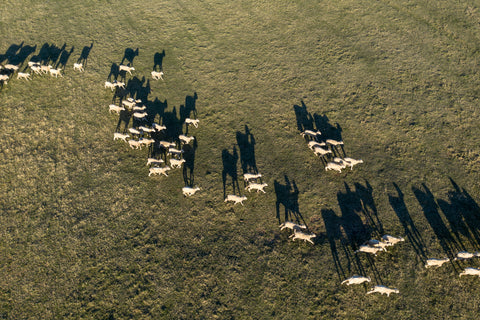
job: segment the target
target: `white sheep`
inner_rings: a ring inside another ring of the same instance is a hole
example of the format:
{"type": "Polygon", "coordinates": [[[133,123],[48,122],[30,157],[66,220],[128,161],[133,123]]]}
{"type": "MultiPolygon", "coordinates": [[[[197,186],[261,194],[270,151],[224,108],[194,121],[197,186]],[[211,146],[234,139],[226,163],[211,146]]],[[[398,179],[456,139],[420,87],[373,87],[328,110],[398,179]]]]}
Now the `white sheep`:
{"type": "Polygon", "coordinates": [[[113,86],[116,87],[125,88],[125,84],[124,82],[114,81],[113,86]]]}
{"type": "Polygon", "coordinates": [[[135,68],[134,67],[130,67],[125,65],[120,65],[119,67],[119,71],[125,71],[129,73],[131,75],[133,74],[130,72],[135,70],[135,68]]]}
{"type": "Polygon", "coordinates": [[[45,74],[49,73],[49,72],[52,67],[51,65],[41,65],[40,68],[41,72],[45,74]]]}
{"type": "Polygon", "coordinates": [[[137,140],[129,140],[128,142],[131,148],[134,149],[141,149],[142,143],[141,141],[137,140]]]}
{"type": "Polygon", "coordinates": [[[372,239],[367,241],[363,244],[365,245],[376,248],[382,248],[384,249],[389,246],[392,246],[392,244],[388,242],[385,242],[374,239],[372,239]]]}
{"type": "Polygon", "coordinates": [[[143,131],[145,132],[152,133],[150,132],[155,132],[155,129],[149,128],[145,126],[139,126],[138,128],[143,131]]]}
{"type": "Polygon", "coordinates": [[[293,222],[289,221],[285,221],[284,223],[280,224],[280,230],[285,230],[283,229],[288,228],[292,230],[299,229],[307,229],[306,225],[302,224],[297,224],[293,222]]]}
{"type": "Polygon", "coordinates": [[[73,65],[73,69],[82,72],[84,71],[83,64],[81,63],[74,63],[73,65]]]}
{"type": "Polygon", "coordinates": [[[449,262],[451,260],[448,258],[439,259],[433,258],[429,258],[431,259],[427,259],[426,262],[425,267],[428,268],[433,267],[437,267],[441,266],[445,263],[449,262]]]}
{"type": "Polygon", "coordinates": [[[34,66],[36,67],[40,67],[40,63],[38,62],[30,61],[26,64],[28,64],[28,68],[29,66],[30,68],[34,66]]]}
{"type": "Polygon", "coordinates": [[[133,134],[138,135],[142,134],[141,133],[141,131],[140,131],[135,128],[129,128],[128,131],[133,134]]]}
{"type": "Polygon", "coordinates": [[[460,277],[466,275],[475,275],[480,277],[480,269],[470,267],[466,267],[463,272],[459,274],[460,277]]]}
{"type": "Polygon", "coordinates": [[[345,284],[349,286],[349,285],[356,284],[361,284],[365,282],[371,282],[371,280],[369,277],[359,276],[353,276],[341,282],[342,285],[345,284]]]}
{"type": "Polygon", "coordinates": [[[127,134],[123,134],[118,132],[114,132],[114,136],[113,140],[121,139],[122,140],[126,142],[128,141],[126,139],[130,137],[131,136],[127,134]]]}
{"type": "Polygon", "coordinates": [[[367,292],[366,294],[370,294],[375,293],[385,294],[389,297],[390,294],[393,293],[399,293],[399,290],[397,289],[392,289],[382,285],[375,285],[373,289],[367,292]]]}
{"type": "Polygon", "coordinates": [[[58,76],[63,77],[62,73],[61,75],[61,70],[63,69],[58,69],[50,68],[49,71],[51,76],[55,76],[57,78],[58,76]]]}
{"type": "Polygon", "coordinates": [[[179,135],[179,140],[183,142],[184,143],[188,144],[192,141],[195,140],[195,137],[191,136],[181,135],[179,135]]]}
{"type": "Polygon", "coordinates": [[[131,102],[126,100],[123,100],[122,103],[122,105],[126,106],[127,108],[131,109],[135,106],[135,102],[131,102]]]}
{"type": "Polygon", "coordinates": [[[105,85],[104,83],[105,89],[109,88],[113,91],[115,89],[115,85],[112,83],[108,81],[105,81],[105,85]]]}
{"type": "Polygon", "coordinates": [[[185,120],[185,124],[190,125],[188,124],[193,124],[195,128],[199,128],[198,127],[199,120],[198,119],[194,119],[186,118],[185,120]]]}
{"type": "Polygon", "coordinates": [[[30,75],[31,74],[27,73],[19,72],[17,75],[17,79],[31,80],[30,75]]]}
{"type": "Polygon", "coordinates": [[[231,195],[227,195],[227,196],[224,201],[225,202],[230,201],[234,202],[234,204],[240,203],[243,207],[243,201],[247,200],[247,197],[243,196],[231,195]]]}
{"type": "Polygon", "coordinates": [[[455,261],[459,260],[463,260],[470,259],[474,257],[478,257],[480,254],[480,253],[477,252],[473,253],[468,252],[464,251],[460,251],[462,252],[458,252],[456,258],[454,259],[455,261]]]}
{"type": "Polygon", "coordinates": [[[327,145],[323,142],[311,141],[308,142],[308,147],[312,150],[314,150],[315,147],[320,147],[325,146],[327,145]]]}
{"type": "Polygon", "coordinates": [[[318,135],[321,135],[321,132],[319,131],[305,130],[304,132],[300,133],[302,136],[303,137],[308,136],[313,138],[316,139],[318,135]]]}
{"type": "Polygon", "coordinates": [[[20,67],[12,64],[6,64],[4,67],[4,69],[8,70],[17,71],[19,68],[20,67]]]}
{"type": "Polygon", "coordinates": [[[314,146],[312,150],[314,151],[315,155],[320,156],[326,156],[324,155],[328,154],[333,152],[330,150],[323,149],[322,147],[318,146],[314,146]]]}
{"type": "Polygon", "coordinates": [[[257,194],[260,191],[264,193],[266,193],[263,189],[267,186],[269,186],[265,183],[260,184],[256,183],[250,183],[245,189],[249,191],[250,193],[253,190],[257,190],[257,194]]]}
{"type": "Polygon", "coordinates": [[[34,65],[30,67],[32,71],[36,74],[41,74],[42,70],[41,72],[41,66],[39,65],[34,65]]]}
{"type": "Polygon", "coordinates": [[[132,97],[128,97],[127,100],[131,102],[135,102],[137,104],[141,104],[142,102],[142,100],[140,99],[133,99],[132,97]]]}
{"type": "Polygon", "coordinates": [[[121,111],[125,110],[125,108],[120,106],[118,106],[114,104],[110,104],[109,107],[109,112],[116,112],[118,115],[121,111]]]}
{"type": "Polygon", "coordinates": [[[165,167],[155,167],[149,168],[149,176],[157,174],[159,175],[162,174],[166,176],[168,176],[167,171],[171,169],[171,168],[167,166],[165,167]]]}
{"type": "Polygon", "coordinates": [[[361,252],[374,254],[376,256],[379,251],[386,251],[386,249],[381,247],[375,247],[368,245],[361,245],[358,250],[357,250],[353,253],[356,253],[361,252]]]}
{"type": "Polygon", "coordinates": [[[139,142],[143,145],[148,146],[154,143],[155,141],[154,139],[150,139],[144,138],[145,139],[140,139],[139,142]]]}
{"type": "Polygon", "coordinates": [[[340,174],[341,172],[341,170],[344,169],[344,165],[340,164],[336,162],[328,162],[325,167],[325,170],[334,170],[339,172],[340,174]]]}
{"type": "Polygon", "coordinates": [[[6,84],[8,84],[7,80],[9,79],[9,76],[5,75],[0,75],[0,81],[2,81],[6,84]]]}
{"type": "Polygon", "coordinates": [[[164,80],[163,77],[164,74],[161,70],[160,72],[152,71],[151,74],[153,80],[157,80],[161,79],[164,80]]]}
{"type": "Polygon", "coordinates": [[[175,168],[181,168],[182,164],[185,163],[185,159],[172,159],[174,158],[170,159],[170,165],[172,169],[175,168]]]}
{"type": "Polygon", "coordinates": [[[183,195],[186,196],[191,196],[193,195],[198,191],[202,189],[199,187],[183,187],[182,190],[183,195]]]}
{"type": "Polygon", "coordinates": [[[353,170],[353,166],[359,164],[363,163],[363,160],[359,159],[358,160],[356,159],[351,158],[347,157],[343,159],[346,164],[346,165],[351,167],[351,170],[353,170]]]}
{"type": "Polygon", "coordinates": [[[316,234],[311,233],[311,234],[304,233],[304,232],[297,229],[292,229],[294,230],[294,234],[290,235],[290,239],[291,237],[294,242],[296,238],[297,239],[303,240],[312,244],[314,244],[314,243],[311,239],[316,237],[316,234]]]}
{"type": "Polygon", "coordinates": [[[257,179],[262,177],[262,175],[260,173],[254,174],[247,173],[243,175],[243,176],[245,182],[249,182],[251,180],[257,179]]]}
{"type": "Polygon", "coordinates": [[[334,146],[343,145],[344,143],[343,141],[339,141],[332,139],[326,139],[326,141],[325,142],[330,145],[334,146]]]}
{"type": "Polygon", "coordinates": [[[146,165],[148,166],[153,164],[154,165],[158,165],[163,163],[165,162],[161,159],[149,158],[147,159],[147,163],[146,165]]]}
{"type": "Polygon", "coordinates": [[[145,105],[141,106],[135,105],[133,107],[133,111],[145,111],[147,107],[145,105]]]}
{"type": "Polygon", "coordinates": [[[159,145],[162,147],[166,149],[171,148],[173,148],[177,145],[174,143],[165,141],[161,141],[160,140],[159,145]]]}
{"type": "Polygon", "coordinates": [[[168,149],[168,153],[172,155],[180,155],[184,153],[184,150],[179,150],[173,147],[169,147],[168,149]]]}
{"type": "Polygon", "coordinates": [[[139,119],[143,119],[148,115],[147,112],[134,112],[133,115],[133,117],[139,119]]]}
{"type": "Polygon", "coordinates": [[[382,239],[388,243],[391,243],[391,245],[394,245],[400,242],[406,241],[405,240],[405,239],[401,237],[395,237],[387,234],[382,236],[382,239]]]}
{"type": "Polygon", "coordinates": [[[152,127],[157,131],[161,131],[166,130],[166,126],[160,125],[156,123],[152,123],[152,127]]]}

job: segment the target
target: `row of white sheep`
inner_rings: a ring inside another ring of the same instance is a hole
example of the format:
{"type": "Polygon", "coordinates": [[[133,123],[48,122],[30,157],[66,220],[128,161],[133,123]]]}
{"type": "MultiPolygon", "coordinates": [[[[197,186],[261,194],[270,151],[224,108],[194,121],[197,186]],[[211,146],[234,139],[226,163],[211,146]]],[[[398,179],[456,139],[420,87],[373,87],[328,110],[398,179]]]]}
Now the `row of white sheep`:
{"type": "MultiPolygon", "coordinates": [[[[61,73],[62,69],[56,69],[49,65],[42,65],[37,62],[29,61],[27,66],[36,74],[48,74],[48,73],[52,76],[59,77],[57,76],[64,77],[61,73]]],[[[19,66],[10,64],[4,66],[0,66],[0,70],[2,69],[6,70],[10,72],[17,72],[17,80],[18,79],[27,80],[31,80],[31,76],[30,73],[24,72],[18,72],[19,66]]],[[[0,81],[8,85],[8,81],[11,77],[3,73],[0,77],[0,81]]]]}
{"type": "MultiPolygon", "coordinates": [[[[433,258],[427,259],[425,266],[427,268],[435,267],[439,267],[446,263],[450,262],[452,260],[450,259],[446,257],[447,258],[433,258]]],[[[461,261],[471,259],[475,257],[480,257],[480,252],[471,253],[466,251],[459,251],[453,261],[461,261]]],[[[470,275],[480,276],[480,269],[471,267],[467,267],[459,274],[460,278],[461,276],[470,275]]]]}
{"type": "MultiPolygon", "coordinates": [[[[399,293],[399,289],[395,289],[389,288],[383,285],[375,285],[371,290],[366,293],[366,294],[370,294],[375,293],[385,294],[388,296],[393,293],[399,293]]],[[[362,284],[366,282],[371,282],[371,279],[368,277],[354,275],[354,276],[351,277],[343,281],[341,284],[346,284],[347,286],[355,284],[362,284]]]]}
{"type": "Polygon", "coordinates": [[[376,255],[379,251],[386,251],[386,247],[392,246],[400,242],[406,241],[401,237],[396,237],[386,234],[381,237],[381,240],[373,239],[366,241],[363,245],[359,246],[359,249],[355,251],[355,253],[364,252],[364,253],[368,253],[376,255]]]}
{"type": "Polygon", "coordinates": [[[312,233],[307,233],[303,231],[303,230],[307,229],[306,225],[302,224],[298,224],[290,221],[286,221],[280,225],[280,230],[283,230],[287,228],[293,230],[293,234],[292,234],[288,237],[293,239],[291,240],[294,241],[297,239],[303,240],[312,244],[314,244],[315,243],[311,240],[316,237],[316,234],[312,233]]]}
{"type": "MultiPolygon", "coordinates": [[[[318,137],[322,134],[320,131],[306,130],[300,134],[304,137],[306,136],[314,139],[308,142],[308,146],[317,156],[322,157],[333,154],[332,150],[327,147],[329,147],[333,148],[339,146],[344,145],[344,141],[339,141],[332,139],[327,139],[323,142],[324,141],[318,141],[318,137]],[[324,147],[328,148],[326,149],[324,147]]],[[[333,160],[326,163],[325,168],[326,171],[330,170],[334,170],[340,172],[348,166],[353,170],[353,166],[358,164],[363,163],[363,160],[359,160],[348,157],[342,158],[336,156],[333,160]]]]}
{"type": "MultiPolygon", "coordinates": [[[[265,183],[261,183],[253,182],[251,181],[256,181],[262,177],[262,174],[258,173],[252,174],[254,173],[245,173],[243,176],[244,180],[247,185],[244,189],[250,192],[254,190],[258,191],[256,192],[261,192],[266,193],[263,189],[269,185],[265,183]]],[[[239,203],[243,206],[243,201],[247,200],[246,196],[231,195],[227,195],[224,200],[224,202],[232,202],[235,204],[239,203]]]]}

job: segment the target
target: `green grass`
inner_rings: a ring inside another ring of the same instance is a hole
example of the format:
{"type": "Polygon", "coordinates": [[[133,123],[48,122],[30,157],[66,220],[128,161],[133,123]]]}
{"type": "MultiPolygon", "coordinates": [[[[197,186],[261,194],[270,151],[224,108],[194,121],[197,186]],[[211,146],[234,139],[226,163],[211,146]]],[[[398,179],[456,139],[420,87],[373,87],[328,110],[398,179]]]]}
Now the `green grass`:
{"type": "Polygon", "coordinates": [[[75,48],[61,79],[35,75],[30,83],[13,79],[0,90],[0,258],[0,318],[11,319],[230,319],[386,319],[475,319],[479,308],[478,279],[457,276],[463,266],[479,266],[477,261],[450,264],[436,271],[426,270],[390,201],[398,195],[393,183],[404,193],[404,205],[423,240],[422,248],[428,257],[445,257],[443,242],[458,250],[478,251],[476,214],[465,216],[461,192],[456,192],[450,178],[471,197],[470,205],[480,199],[477,180],[480,164],[478,113],[479,7],[474,1],[288,1],[52,1],[1,1],[0,5],[0,55],[13,44],[37,45],[36,55],[44,43],[75,48]],[[149,99],[168,100],[167,112],[177,111],[196,91],[199,129],[190,129],[199,142],[195,157],[195,184],[203,189],[192,198],[183,198],[180,188],[184,185],[180,169],[165,177],[147,177],[146,151],[131,150],[125,143],[111,140],[119,117],[107,112],[113,94],[102,87],[113,63],[120,63],[126,48],[139,49],[134,76],[149,79],[155,53],[164,50],[165,81],[149,81],[152,89],[149,99]],[[232,151],[237,132],[243,132],[246,125],[254,136],[256,164],[268,185],[266,194],[248,194],[244,207],[223,203],[222,150],[232,151]],[[365,163],[340,174],[327,172],[299,135],[294,107],[303,101],[311,115],[326,116],[331,125],[340,124],[347,156],[363,159],[365,163]],[[285,184],[285,177],[297,184],[299,210],[311,230],[319,235],[315,246],[289,241],[287,232],[280,232],[276,216],[274,182],[285,184]],[[355,254],[348,240],[351,218],[369,226],[366,214],[375,212],[386,233],[407,237],[407,241],[373,258],[355,254]],[[341,287],[343,278],[362,272],[377,283],[400,289],[400,294],[389,297],[364,294],[371,286],[341,287]],[[73,72],[72,64],[93,41],[85,74],[73,72]],[[327,213],[342,221],[344,225],[328,224],[327,213]],[[432,199],[416,197],[425,191],[423,184],[432,192],[432,199]],[[356,198],[346,202],[346,186],[356,198]],[[338,253],[337,268],[331,249],[334,244],[338,253]],[[449,234],[441,234],[442,224],[449,234]]]}

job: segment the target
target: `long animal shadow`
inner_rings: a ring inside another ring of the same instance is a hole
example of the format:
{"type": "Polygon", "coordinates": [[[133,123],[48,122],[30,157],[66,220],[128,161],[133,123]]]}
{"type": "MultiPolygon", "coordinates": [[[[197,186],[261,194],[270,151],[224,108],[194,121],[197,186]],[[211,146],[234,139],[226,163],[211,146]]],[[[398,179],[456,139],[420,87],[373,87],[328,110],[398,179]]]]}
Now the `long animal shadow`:
{"type": "Polygon", "coordinates": [[[110,72],[108,76],[107,77],[107,81],[113,81],[118,79],[119,75],[119,67],[116,63],[112,63],[111,67],[110,68],[110,72]]]}
{"type": "MultiPolygon", "coordinates": [[[[326,141],[328,139],[339,141],[343,141],[342,134],[342,129],[340,124],[336,123],[333,126],[330,121],[326,115],[320,115],[316,113],[313,116],[314,122],[317,130],[321,132],[321,137],[320,135],[322,141],[326,141]]],[[[339,145],[341,153],[340,153],[337,146],[331,146],[332,152],[336,155],[340,156],[342,153],[344,157],[346,154],[343,145],[339,145]]]]}
{"type": "Polygon", "coordinates": [[[133,63],[134,58],[138,56],[139,54],[139,50],[138,48],[135,50],[131,48],[126,48],[128,49],[125,49],[124,55],[120,64],[123,65],[124,65],[125,61],[129,62],[126,64],[130,66],[134,64],[133,63]]]}
{"type": "Polygon", "coordinates": [[[119,132],[126,133],[131,119],[132,117],[132,113],[127,110],[122,110],[121,112],[120,110],[119,119],[117,125],[115,129],[115,132],[119,132]],[[122,128],[122,123],[123,125],[123,131],[122,128]]]}
{"type": "Polygon", "coordinates": [[[161,53],[157,52],[154,55],[154,60],[153,71],[162,71],[163,69],[163,59],[165,56],[165,50],[161,50],[163,51],[161,53]]]}
{"type": "Polygon", "coordinates": [[[227,149],[222,149],[222,162],[223,166],[222,175],[223,189],[224,199],[227,195],[226,193],[227,183],[228,177],[230,177],[233,191],[233,194],[236,194],[236,189],[240,195],[241,193],[238,181],[237,165],[238,161],[238,154],[236,146],[234,144],[233,149],[231,154],[227,149]]]}
{"type": "Polygon", "coordinates": [[[312,115],[308,112],[307,107],[304,102],[305,101],[301,100],[301,105],[295,105],[293,106],[294,110],[296,116],[297,128],[299,132],[303,132],[306,130],[314,130],[314,123],[312,115]]]}
{"type": "Polygon", "coordinates": [[[453,179],[449,178],[454,190],[447,192],[448,201],[442,200],[437,200],[439,207],[449,222],[450,228],[457,242],[460,245],[461,249],[468,251],[471,247],[475,250],[479,250],[480,236],[479,232],[480,228],[480,209],[478,205],[465,189],[461,189],[453,179]],[[468,240],[468,250],[467,247],[463,242],[464,237],[468,240]]]}
{"type": "Polygon", "coordinates": [[[163,124],[168,129],[164,130],[165,138],[169,141],[173,141],[177,139],[180,134],[182,134],[182,123],[177,115],[176,107],[173,107],[172,111],[165,111],[163,114],[163,124]]]}
{"type": "Polygon", "coordinates": [[[340,280],[344,279],[346,278],[346,274],[341,262],[337,246],[337,241],[340,240],[342,250],[346,256],[350,256],[352,254],[348,252],[349,248],[344,245],[344,239],[342,234],[341,225],[341,219],[337,216],[333,210],[329,209],[322,209],[321,213],[324,223],[326,230],[326,236],[329,243],[332,256],[336,270],[340,280]]]}
{"type": "Polygon", "coordinates": [[[405,234],[408,240],[414,249],[416,253],[423,263],[425,263],[427,256],[425,249],[425,245],[421,235],[416,226],[406,206],[403,193],[397,184],[393,183],[395,189],[397,194],[395,195],[389,194],[388,196],[390,204],[397,216],[405,231],[405,234]]]}
{"type": "Polygon", "coordinates": [[[299,205],[298,200],[299,190],[294,179],[291,182],[287,175],[284,175],[285,184],[282,184],[276,180],[274,182],[274,189],[276,196],[276,217],[279,223],[283,223],[280,212],[281,205],[284,207],[284,214],[283,221],[295,221],[296,223],[307,224],[299,210],[299,205]]]}
{"type": "Polygon", "coordinates": [[[94,43],[93,42],[89,45],[91,46],[84,46],[79,57],[77,61],[77,63],[81,63],[83,65],[84,69],[86,68],[88,63],[88,59],[94,43]]]}
{"type": "Polygon", "coordinates": [[[28,57],[29,56],[35,52],[36,50],[37,45],[33,46],[27,45],[23,45],[23,41],[21,45],[16,53],[15,54],[6,56],[8,63],[19,66],[23,65],[23,64],[28,57]]]}
{"type": "Polygon", "coordinates": [[[49,46],[49,64],[51,64],[53,66],[57,66],[57,63],[63,51],[65,51],[66,45],[66,43],[65,42],[61,48],[60,48],[53,44],[49,46]]]}
{"type": "Polygon", "coordinates": [[[239,131],[236,132],[236,138],[238,147],[239,145],[240,157],[240,161],[243,174],[248,173],[253,173],[255,174],[259,172],[256,165],[255,154],[255,140],[254,136],[250,131],[246,124],[244,128],[245,132],[244,133],[239,131]]]}
{"type": "Polygon", "coordinates": [[[72,46],[70,50],[71,51],[64,50],[62,51],[57,64],[55,67],[56,68],[65,68],[68,61],[70,57],[74,51],[74,47],[72,46]]]}
{"type": "Polygon", "coordinates": [[[23,47],[24,43],[24,41],[22,41],[19,45],[15,44],[11,44],[4,54],[1,54],[0,57],[0,63],[2,63],[6,60],[11,61],[9,60],[15,56],[16,56],[17,52],[23,47]]]}
{"type": "Polygon", "coordinates": [[[196,137],[193,141],[193,147],[189,144],[185,144],[182,148],[184,152],[183,154],[183,158],[185,161],[183,169],[183,175],[185,186],[188,186],[193,187],[194,185],[194,177],[195,157],[195,153],[198,147],[198,143],[196,137]]]}
{"type": "Polygon", "coordinates": [[[450,230],[447,228],[442,219],[439,211],[439,207],[436,202],[435,198],[427,186],[423,182],[420,188],[412,187],[412,190],[414,194],[422,208],[424,214],[428,222],[432,228],[445,254],[450,258],[454,258],[456,250],[458,252],[460,247],[457,242],[452,236],[450,230]]]}

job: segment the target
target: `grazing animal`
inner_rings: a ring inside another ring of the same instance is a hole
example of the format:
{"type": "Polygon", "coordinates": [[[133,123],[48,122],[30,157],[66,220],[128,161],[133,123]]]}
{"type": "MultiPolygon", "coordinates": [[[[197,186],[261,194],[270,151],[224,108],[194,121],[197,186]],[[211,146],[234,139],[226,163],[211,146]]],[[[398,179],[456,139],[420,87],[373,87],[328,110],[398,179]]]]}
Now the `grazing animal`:
{"type": "Polygon", "coordinates": [[[0,81],[2,81],[6,84],[8,84],[7,80],[10,78],[6,75],[0,75],[0,81]]]}
{"type": "Polygon", "coordinates": [[[40,63],[38,62],[30,61],[26,64],[28,64],[28,68],[29,66],[30,68],[34,66],[39,67],[40,67],[40,63]]]}
{"type": "Polygon", "coordinates": [[[19,68],[19,66],[14,65],[10,64],[6,64],[4,67],[4,69],[13,71],[17,71],[19,68]]]}
{"type": "Polygon", "coordinates": [[[394,245],[400,242],[406,241],[405,240],[405,239],[401,237],[396,237],[386,234],[387,235],[383,235],[382,238],[383,240],[389,243],[391,243],[391,245],[394,245]]]}
{"type": "Polygon", "coordinates": [[[17,79],[31,80],[30,75],[29,73],[25,73],[19,72],[17,75],[17,79]]]}
{"type": "Polygon", "coordinates": [[[153,139],[140,139],[140,141],[139,139],[140,143],[146,146],[148,146],[154,143],[156,141],[153,139]]]}
{"type": "Polygon", "coordinates": [[[104,83],[105,89],[108,88],[109,88],[113,91],[115,88],[115,87],[114,83],[108,82],[110,81],[105,81],[105,85],[104,83]]]}
{"type": "Polygon", "coordinates": [[[133,111],[145,111],[147,107],[145,105],[141,106],[135,105],[133,107],[133,111]]]}
{"type": "Polygon", "coordinates": [[[463,260],[470,259],[474,257],[478,257],[480,254],[480,253],[476,252],[477,253],[471,253],[464,251],[462,251],[457,253],[457,257],[453,260],[463,260]]]}
{"type": "Polygon", "coordinates": [[[49,71],[51,76],[55,76],[57,78],[58,76],[63,77],[62,73],[61,75],[61,70],[63,69],[58,69],[50,68],[49,71]]]}
{"type": "Polygon", "coordinates": [[[312,150],[314,151],[315,155],[320,156],[326,156],[324,155],[328,154],[333,152],[330,150],[323,149],[322,147],[318,146],[314,146],[312,150]]]}
{"type": "Polygon", "coordinates": [[[312,150],[313,150],[317,147],[327,146],[326,145],[324,142],[310,141],[308,143],[308,147],[312,150]]]}
{"type": "Polygon", "coordinates": [[[133,134],[140,135],[141,133],[142,132],[134,128],[129,128],[128,131],[133,134]]]}
{"type": "Polygon", "coordinates": [[[84,71],[83,64],[81,63],[74,63],[73,65],[73,69],[82,72],[84,71]]]}
{"type": "Polygon", "coordinates": [[[313,138],[316,139],[318,135],[321,135],[321,132],[319,131],[305,130],[304,132],[300,133],[303,137],[308,136],[313,138]]]}
{"type": "Polygon", "coordinates": [[[148,133],[155,132],[155,129],[149,128],[145,126],[139,126],[139,129],[145,132],[150,132],[148,133]]]}
{"type": "Polygon", "coordinates": [[[174,158],[170,159],[170,164],[171,168],[181,168],[182,164],[185,163],[185,159],[172,159],[174,158]]]}
{"type": "Polygon", "coordinates": [[[376,256],[378,251],[386,251],[386,249],[381,247],[373,247],[369,245],[361,245],[358,250],[355,251],[355,253],[362,252],[374,254],[376,256]]]}
{"type": "Polygon", "coordinates": [[[445,263],[449,262],[451,260],[448,258],[439,259],[433,258],[429,258],[431,259],[427,259],[426,262],[425,267],[428,268],[433,267],[437,267],[441,266],[445,263]]]}
{"type": "Polygon", "coordinates": [[[40,68],[41,72],[46,74],[49,73],[49,72],[52,67],[51,65],[41,65],[40,68]]]}
{"type": "Polygon", "coordinates": [[[156,123],[152,123],[152,127],[157,131],[159,131],[166,130],[166,126],[160,125],[156,123]]]}
{"type": "Polygon", "coordinates": [[[133,115],[133,117],[139,119],[143,119],[148,115],[147,112],[134,112],[133,115]]]}
{"type": "Polygon", "coordinates": [[[358,160],[351,158],[347,157],[343,159],[346,164],[346,165],[351,167],[351,170],[353,170],[353,166],[358,164],[363,163],[363,160],[360,159],[358,160]]]}
{"type": "Polygon", "coordinates": [[[300,225],[293,222],[287,221],[286,221],[280,225],[280,230],[285,230],[283,229],[288,228],[292,230],[299,229],[307,229],[307,226],[303,224],[300,224],[300,225]]]}
{"type": "Polygon", "coordinates": [[[156,71],[152,71],[151,74],[153,80],[158,80],[160,79],[164,80],[163,77],[164,73],[162,71],[158,72],[156,71]]]}
{"type": "Polygon", "coordinates": [[[382,285],[376,285],[372,290],[367,292],[366,294],[370,294],[375,293],[385,294],[389,297],[390,294],[393,293],[399,293],[399,290],[397,289],[392,289],[382,285]]]}
{"type": "Polygon", "coordinates": [[[124,100],[122,101],[122,105],[123,105],[129,108],[130,109],[131,109],[136,105],[135,102],[131,102],[126,100],[124,100]]]}
{"type": "Polygon", "coordinates": [[[161,141],[160,140],[159,145],[162,147],[166,149],[170,148],[174,148],[176,145],[177,144],[165,141],[161,141]]]}
{"type": "Polygon", "coordinates": [[[179,140],[183,142],[184,143],[188,144],[192,141],[195,140],[195,137],[191,136],[181,135],[179,135],[179,140]]]}
{"type": "Polygon", "coordinates": [[[131,148],[134,149],[141,149],[142,143],[140,140],[129,140],[128,142],[131,148]]]}
{"type": "Polygon", "coordinates": [[[200,188],[198,187],[183,187],[182,190],[183,195],[186,196],[191,196],[195,194],[196,192],[200,190],[200,188]]]}
{"type": "Polygon", "coordinates": [[[224,201],[225,202],[231,201],[235,203],[234,204],[240,203],[243,207],[243,201],[248,199],[246,198],[248,197],[243,196],[231,195],[227,195],[227,196],[224,201]]]}
{"type": "Polygon", "coordinates": [[[129,73],[131,75],[133,74],[130,72],[135,70],[135,68],[134,67],[130,67],[125,65],[120,65],[119,67],[119,71],[125,71],[129,73]]]}
{"type": "Polygon", "coordinates": [[[249,191],[250,193],[253,190],[257,190],[257,194],[260,191],[264,193],[266,193],[263,189],[267,186],[269,186],[265,183],[260,184],[256,183],[250,183],[245,189],[249,191]]]}
{"type": "Polygon", "coordinates": [[[262,175],[258,173],[256,174],[254,174],[247,173],[243,175],[244,179],[245,182],[249,182],[251,180],[257,179],[262,177],[262,175]]]}
{"type": "Polygon", "coordinates": [[[112,104],[110,104],[109,107],[109,112],[116,112],[118,114],[122,111],[126,109],[123,107],[112,104]]]}
{"type": "Polygon", "coordinates": [[[125,83],[117,81],[116,80],[113,84],[115,88],[116,87],[125,88],[125,83]]]}
{"type": "Polygon", "coordinates": [[[392,245],[391,243],[381,241],[374,239],[372,239],[365,242],[365,245],[370,246],[376,248],[385,248],[392,245]]]}
{"type": "Polygon", "coordinates": [[[152,165],[150,164],[156,165],[164,163],[165,162],[161,159],[149,158],[147,160],[147,166],[152,165]]]}
{"type": "Polygon", "coordinates": [[[32,71],[36,74],[41,74],[42,70],[41,72],[41,66],[39,65],[33,65],[30,67],[32,71]]]}
{"type": "Polygon", "coordinates": [[[169,147],[168,152],[169,153],[173,155],[180,155],[184,153],[184,151],[183,150],[179,150],[175,148],[171,147],[169,147]]]}
{"type": "Polygon", "coordinates": [[[371,282],[371,280],[369,277],[359,276],[353,276],[341,282],[342,285],[345,284],[349,286],[349,285],[356,284],[361,284],[365,282],[371,282]]]}
{"type": "Polygon", "coordinates": [[[149,176],[157,174],[159,175],[162,174],[166,176],[168,176],[167,171],[171,170],[171,168],[167,166],[165,167],[153,167],[149,169],[149,176]]]}
{"type": "Polygon", "coordinates": [[[113,140],[121,139],[122,140],[126,142],[128,141],[126,139],[130,137],[130,135],[126,134],[118,133],[120,132],[116,132],[115,131],[113,140]]]}
{"type": "Polygon", "coordinates": [[[480,277],[480,269],[469,267],[467,268],[465,268],[463,272],[459,274],[460,277],[466,275],[475,275],[480,277]]]}
{"type": "Polygon", "coordinates": [[[195,128],[199,128],[198,127],[199,120],[198,119],[194,119],[186,118],[185,120],[185,124],[190,125],[188,124],[193,124],[195,128]]]}
{"type": "Polygon", "coordinates": [[[312,233],[313,234],[309,234],[305,233],[304,232],[297,229],[294,229],[294,234],[293,234],[289,237],[292,238],[292,241],[295,241],[295,239],[298,239],[306,241],[312,243],[310,244],[314,244],[314,243],[311,239],[316,237],[316,235],[312,233]]]}
{"type": "Polygon", "coordinates": [[[325,170],[334,170],[339,172],[340,174],[341,172],[341,170],[344,169],[344,166],[341,164],[334,162],[328,162],[325,167],[325,170]]]}
{"type": "Polygon", "coordinates": [[[344,143],[343,141],[339,141],[332,139],[326,139],[326,141],[325,142],[330,145],[334,146],[343,145],[344,143]]]}

